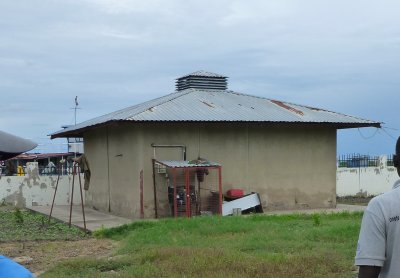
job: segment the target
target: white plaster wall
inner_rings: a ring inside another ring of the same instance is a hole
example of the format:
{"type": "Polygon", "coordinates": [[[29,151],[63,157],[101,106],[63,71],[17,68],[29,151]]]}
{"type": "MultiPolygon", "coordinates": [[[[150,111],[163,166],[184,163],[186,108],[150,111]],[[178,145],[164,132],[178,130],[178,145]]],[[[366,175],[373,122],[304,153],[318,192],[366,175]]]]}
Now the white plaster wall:
{"type": "MultiPolygon", "coordinates": [[[[56,175],[43,176],[38,174],[37,166],[31,164],[25,176],[1,176],[0,181],[0,203],[2,201],[13,204],[20,207],[43,206],[50,206],[52,202],[54,194],[58,176],[56,175]]],[[[70,204],[70,200],[72,189],[72,175],[65,175],[60,177],[55,201],[55,205],[66,205],[70,204]]],[[[77,175],[75,179],[73,203],[77,205],[81,203],[79,188],[79,179],[77,175]]],[[[84,179],[83,174],[81,174],[82,187],[83,187],[84,179]]],[[[84,190],[82,190],[83,198],[85,194],[84,190]]]]}
{"type": "Polygon", "coordinates": [[[394,166],[386,166],[387,157],[383,156],[380,159],[379,166],[377,167],[344,168],[337,168],[337,196],[352,196],[357,194],[372,195],[378,195],[388,191],[391,189],[395,181],[400,179],[394,166]]]}

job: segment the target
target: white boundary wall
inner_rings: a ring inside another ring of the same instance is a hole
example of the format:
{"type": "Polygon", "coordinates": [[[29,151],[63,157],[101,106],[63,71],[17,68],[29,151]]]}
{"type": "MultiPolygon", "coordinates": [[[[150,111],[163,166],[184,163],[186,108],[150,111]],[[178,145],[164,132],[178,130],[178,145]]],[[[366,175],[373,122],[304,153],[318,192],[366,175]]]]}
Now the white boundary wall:
{"type": "Polygon", "coordinates": [[[387,157],[382,155],[379,159],[378,167],[341,168],[337,168],[337,196],[353,196],[358,194],[367,195],[378,195],[388,191],[391,189],[395,181],[399,179],[396,168],[392,166],[386,166],[387,157]]]}
{"type": "MultiPolygon", "coordinates": [[[[39,175],[37,165],[37,163],[27,163],[27,172],[25,176],[1,176],[0,183],[0,202],[11,203],[19,207],[44,206],[50,206],[52,202],[58,177],[57,175],[39,175]]],[[[66,205],[70,204],[70,198],[72,190],[72,175],[64,175],[60,177],[55,201],[55,205],[66,205]]],[[[79,177],[76,175],[74,185],[74,191],[73,204],[81,204],[79,188],[79,177]]],[[[84,183],[84,178],[82,173],[81,176],[82,187],[84,183]]],[[[84,198],[85,191],[82,188],[83,198],[84,198]]]]}
{"type": "MultiPolygon", "coordinates": [[[[48,175],[50,176],[39,175],[38,171],[37,164],[33,163],[27,167],[27,174],[24,176],[1,176],[0,181],[0,202],[4,201],[21,207],[42,206],[50,206],[53,198],[57,180],[57,175],[48,175]]],[[[386,166],[387,157],[381,156],[378,167],[340,168],[337,169],[337,175],[336,192],[338,196],[353,196],[358,194],[367,195],[378,195],[390,190],[395,181],[399,179],[396,168],[392,166],[386,166]]],[[[72,190],[72,175],[64,175],[60,177],[55,203],[55,205],[66,205],[70,204],[70,197],[72,190]]],[[[74,197],[73,204],[81,204],[79,189],[79,180],[76,175],[75,180],[74,197]]],[[[84,183],[83,174],[81,174],[82,187],[84,183]]],[[[83,189],[83,198],[85,198],[85,192],[83,189]]]]}

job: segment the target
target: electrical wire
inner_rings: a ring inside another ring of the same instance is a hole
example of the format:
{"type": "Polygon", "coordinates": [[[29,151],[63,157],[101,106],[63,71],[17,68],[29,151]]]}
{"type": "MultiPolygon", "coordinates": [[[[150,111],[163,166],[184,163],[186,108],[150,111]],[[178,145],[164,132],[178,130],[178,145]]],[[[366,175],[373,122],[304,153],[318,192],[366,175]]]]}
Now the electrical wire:
{"type": "Polygon", "coordinates": [[[394,140],[397,140],[397,138],[396,138],[386,131],[385,129],[389,129],[387,128],[383,127],[381,128],[384,133],[394,140]]]}
{"type": "Polygon", "coordinates": [[[361,133],[360,128],[357,129],[361,137],[366,140],[373,138],[379,131],[379,130],[377,127],[374,133],[370,136],[366,136],[361,133]]]}
{"type": "Polygon", "coordinates": [[[394,130],[398,131],[399,129],[398,128],[388,127],[384,127],[384,128],[392,130],[394,130]]]}

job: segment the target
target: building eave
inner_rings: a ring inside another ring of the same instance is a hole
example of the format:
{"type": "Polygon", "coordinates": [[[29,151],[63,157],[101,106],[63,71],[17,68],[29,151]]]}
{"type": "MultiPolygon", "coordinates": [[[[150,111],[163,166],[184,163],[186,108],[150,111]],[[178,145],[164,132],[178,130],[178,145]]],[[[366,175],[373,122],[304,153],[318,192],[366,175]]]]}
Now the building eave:
{"type": "Polygon", "coordinates": [[[143,124],[152,124],[156,123],[171,124],[180,124],[184,123],[195,124],[222,124],[220,123],[229,124],[246,124],[250,125],[253,124],[269,126],[273,127],[280,126],[297,126],[318,127],[338,129],[344,129],[359,128],[370,127],[381,128],[383,123],[379,122],[363,123],[346,123],[316,122],[295,122],[273,121],[139,121],[119,120],[117,121],[110,121],[103,123],[84,127],[77,129],[66,131],[61,131],[51,134],[50,137],[51,139],[60,138],[66,138],[83,137],[85,132],[92,130],[101,128],[107,126],[112,126],[110,125],[125,123],[133,125],[138,123],[143,124]]]}

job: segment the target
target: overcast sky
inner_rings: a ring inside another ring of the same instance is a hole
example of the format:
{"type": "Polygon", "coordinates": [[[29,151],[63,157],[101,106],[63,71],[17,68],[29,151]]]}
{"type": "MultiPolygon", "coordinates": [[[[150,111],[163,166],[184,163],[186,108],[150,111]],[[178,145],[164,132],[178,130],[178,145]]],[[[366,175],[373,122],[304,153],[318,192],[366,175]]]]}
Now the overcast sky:
{"type": "Polygon", "coordinates": [[[74,123],[74,98],[78,95],[79,107],[77,121],[82,121],[174,92],[174,78],[199,70],[214,72],[229,76],[229,89],[249,94],[327,109],[385,123],[383,129],[353,129],[338,132],[338,154],[358,153],[379,155],[393,153],[395,139],[399,136],[400,74],[400,1],[303,0],[299,1],[272,0],[265,1],[205,0],[157,0],[63,0],[0,0],[0,130],[41,143],[37,151],[66,151],[65,140],[47,141],[47,135],[58,130],[61,126],[74,123]]]}

